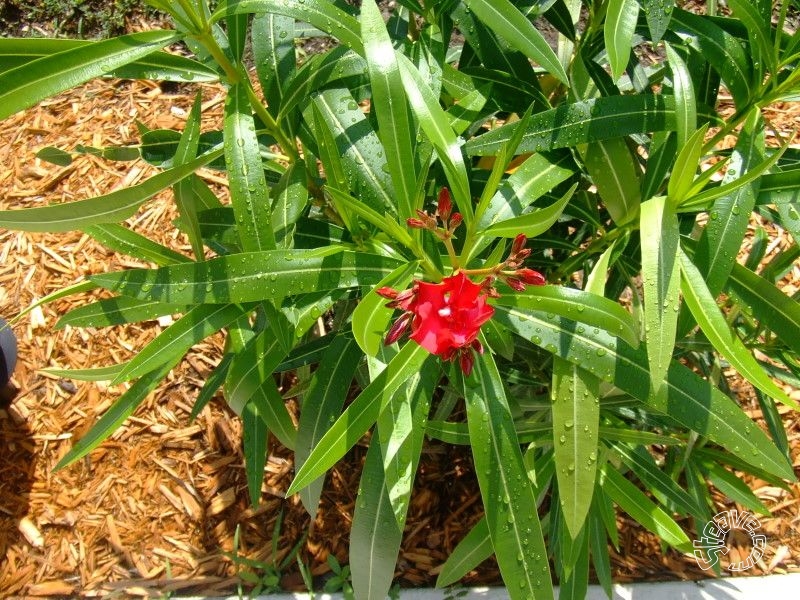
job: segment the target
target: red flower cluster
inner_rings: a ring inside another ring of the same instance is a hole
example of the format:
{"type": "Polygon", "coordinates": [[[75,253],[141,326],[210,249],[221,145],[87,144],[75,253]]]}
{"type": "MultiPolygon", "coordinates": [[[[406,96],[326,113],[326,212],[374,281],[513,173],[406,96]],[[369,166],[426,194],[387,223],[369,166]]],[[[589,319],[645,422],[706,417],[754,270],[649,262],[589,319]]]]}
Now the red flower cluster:
{"type": "Polygon", "coordinates": [[[393,324],[385,340],[386,344],[395,343],[410,328],[410,337],[430,352],[439,356],[444,360],[453,360],[458,357],[460,367],[467,376],[471,373],[474,363],[473,350],[483,354],[483,346],[477,338],[480,328],[494,314],[494,309],[486,303],[487,295],[481,293],[482,287],[472,281],[460,270],[454,275],[443,279],[442,283],[415,282],[412,289],[401,292],[388,288],[380,288],[377,293],[393,301],[386,306],[405,310],[404,314],[393,324]]]}
{"type": "Polygon", "coordinates": [[[404,311],[390,328],[385,340],[386,345],[396,342],[410,330],[410,338],[429,351],[448,361],[458,358],[461,369],[468,377],[474,366],[474,353],[483,354],[483,346],[477,338],[480,327],[492,317],[494,309],[486,303],[489,297],[500,297],[493,284],[498,279],[516,291],[523,291],[527,285],[542,285],[546,282],[542,274],[529,268],[522,268],[523,261],[532,253],[525,247],[527,239],[523,233],[515,238],[508,259],[492,267],[475,270],[462,270],[452,244],[453,233],[463,220],[461,213],[452,213],[453,206],[448,189],[444,188],[439,193],[437,209],[433,215],[417,209],[417,218],[406,219],[408,227],[430,230],[447,247],[455,273],[437,284],[415,280],[411,289],[400,292],[388,287],[379,288],[376,293],[390,300],[386,307],[404,311]],[[479,285],[469,279],[468,274],[485,276],[479,285]]]}

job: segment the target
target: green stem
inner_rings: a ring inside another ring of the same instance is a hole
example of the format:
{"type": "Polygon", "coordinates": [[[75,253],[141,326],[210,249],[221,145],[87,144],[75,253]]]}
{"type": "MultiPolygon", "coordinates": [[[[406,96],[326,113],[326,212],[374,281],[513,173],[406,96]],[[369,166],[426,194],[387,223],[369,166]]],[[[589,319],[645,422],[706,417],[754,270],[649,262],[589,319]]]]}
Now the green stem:
{"type": "Polygon", "coordinates": [[[445,247],[446,247],[451,264],[451,265],[455,271],[459,268],[459,259],[456,254],[450,237],[446,236],[443,240],[445,247]]]}

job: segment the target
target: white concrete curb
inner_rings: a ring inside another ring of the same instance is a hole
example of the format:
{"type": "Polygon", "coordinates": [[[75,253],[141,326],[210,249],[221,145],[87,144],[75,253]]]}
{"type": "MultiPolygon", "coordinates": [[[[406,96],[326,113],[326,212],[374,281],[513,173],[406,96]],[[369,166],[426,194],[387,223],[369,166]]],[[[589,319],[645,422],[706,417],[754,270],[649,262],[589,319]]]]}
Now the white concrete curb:
{"type": "MultiPolygon", "coordinates": [[[[688,581],[618,584],[613,587],[613,600],[800,600],[800,573],[757,577],[743,577],[688,581]]],[[[417,589],[400,590],[400,600],[506,600],[510,598],[504,588],[466,588],[454,594],[453,590],[417,589]]],[[[257,596],[263,600],[310,600],[309,594],[276,594],[267,596],[257,596]]],[[[606,593],[598,586],[594,585],[590,588],[585,600],[607,600],[606,593]]],[[[320,593],[313,596],[314,600],[343,600],[342,594],[324,594],[320,593]]],[[[238,600],[238,595],[214,598],[206,597],[187,598],[184,600],[238,600]]]]}

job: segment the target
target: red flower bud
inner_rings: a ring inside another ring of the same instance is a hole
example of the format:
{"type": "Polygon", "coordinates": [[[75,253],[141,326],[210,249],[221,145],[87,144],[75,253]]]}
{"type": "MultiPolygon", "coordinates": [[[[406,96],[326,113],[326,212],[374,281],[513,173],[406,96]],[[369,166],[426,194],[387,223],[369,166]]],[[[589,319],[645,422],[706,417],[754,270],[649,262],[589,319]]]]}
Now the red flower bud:
{"type": "Polygon", "coordinates": [[[427,228],[427,224],[420,219],[414,218],[409,218],[406,221],[408,227],[415,228],[423,229],[427,228]]]}
{"type": "Polygon", "coordinates": [[[516,236],[512,245],[511,254],[513,256],[517,255],[521,251],[522,251],[525,245],[527,240],[526,236],[522,232],[516,236]]]}
{"type": "Polygon", "coordinates": [[[462,215],[459,212],[454,213],[450,219],[449,228],[450,231],[453,231],[462,223],[463,219],[462,215]]]}
{"type": "Polygon", "coordinates": [[[386,286],[374,290],[376,293],[382,297],[392,300],[398,297],[398,291],[386,286]]]}
{"type": "Polygon", "coordinates": [[[526,286],[521,280],[515,277],[509,277],[511,276],[505,278],[505,281],[509,287],[516,291],[524,291],[526,286]]]}
{"type": "Polygon", "coordinates": [[[463,349],[460,354],[459,359],[459,364],[461,369],[465,376],[469,376],[474,366],[474,356],[470,349],[463,349]]]}
{"type": "Polygon", "coordinates": [[[544,285],[546,281],[545,277],[539,272],[529,268],[524,268],[516,270],[516,276],[520,278],[524,283],[532,285],[544,285]]]}
{"type": "Polygon", "coordinates": [[[391,345],[400,339],[405,333],[411,321],[413,314],[414,313],[406,312],[397,319],[390,328],[384,341],[384,345],[391,345]]]}
{"type": "Polygon", "coordinates": [[[440,191],[438,196],[437,213],[444,223],[446,222],[450,216],[452,209],[452,202],[448,188],[444,187],[440,191]]]}

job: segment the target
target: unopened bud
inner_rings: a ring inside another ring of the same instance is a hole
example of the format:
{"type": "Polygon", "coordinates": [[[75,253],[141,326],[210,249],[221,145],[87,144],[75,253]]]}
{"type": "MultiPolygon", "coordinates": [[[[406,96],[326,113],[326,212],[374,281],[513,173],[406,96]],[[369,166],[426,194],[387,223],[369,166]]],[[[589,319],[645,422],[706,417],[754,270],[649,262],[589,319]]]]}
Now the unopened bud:
{"type": "Polygon", "coordinates": [[[462,349],[459,358],[460,367],[465,376],[469,376],[470,375],[474,365],[474,355],[470,350],[466,349],[462,349]]]}
{"type": "Polygon", "coordinates": [[[400,339],[407,329],[413,314],[409,312],[406,312],[397,319],[390,328],[384,341],[384,345],[391,345],[400,339]]]}
{"type": "Polygon", "coordinates": [[[448,188],[444,187],[439,192],[437,208],[437,213],[444,223],[446,222],[450,216],[452,209],[452,202],[448,188]]]}
{"type": "Polygon", "coordinates": [[[427,228],[427,224],[420,219],[414,218],[408,218],[406,221],[407,225],[412,228],[416,228],[423,229],[427,228]]]}
{"type": "Polygon", "coordinates": [[[526,286],[521,280],[515,277],[505,277],[505,281],[509,287],[516,291],[524,291],[526,286]]]}
{"type": "Polygon", "coordinates": [[[376,289],[375,291],[378,295],[387,299],[394,300],[398,295],[398,291],[392,288],[386,286],[376,289]]]}
{"type": "Polygon", "coordinates": [[[526,236],[522,232],[516,236],[512,245],[511,254],[512,256],[516,255],[522,251],[525,245],[527,240],[526,236]]]}
{"type": "Polygon", "coordinates": [[[450,219],[449,228],[450,231],[453,231],[462,223],[463,219],[461,213],[455,212],[450,219]]]}
{"type": "Polygon", "coordinates": [[[516,270],[516,276],[520,278],[524,283],[532,285],[544,285],[546,281],[545,277],[539,272],[529,268],[525,268],[516,270]]]}

